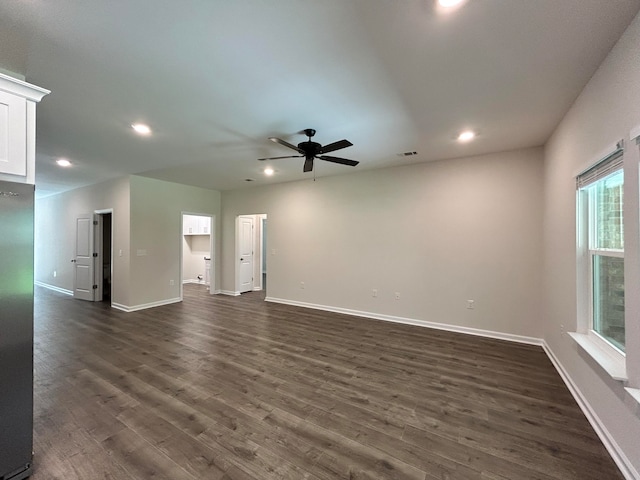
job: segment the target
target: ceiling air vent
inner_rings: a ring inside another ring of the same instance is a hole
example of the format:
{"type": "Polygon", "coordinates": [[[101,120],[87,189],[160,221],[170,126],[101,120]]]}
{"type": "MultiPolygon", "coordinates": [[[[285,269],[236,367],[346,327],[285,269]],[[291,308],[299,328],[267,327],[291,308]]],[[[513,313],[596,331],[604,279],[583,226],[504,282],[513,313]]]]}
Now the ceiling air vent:
{"type": "Polygon", "coordinates": [[[251,182],[255,181],[254,179],[250,178],[246,178],[245,181],[247,182],[251,182]]]}
{"type": "Polygon", "coordinates": [[[407,151],[409,152],[398,153],[397,156],[402,157],[412,156],[417,155],[417,152],[415,151],[407,151]]]}

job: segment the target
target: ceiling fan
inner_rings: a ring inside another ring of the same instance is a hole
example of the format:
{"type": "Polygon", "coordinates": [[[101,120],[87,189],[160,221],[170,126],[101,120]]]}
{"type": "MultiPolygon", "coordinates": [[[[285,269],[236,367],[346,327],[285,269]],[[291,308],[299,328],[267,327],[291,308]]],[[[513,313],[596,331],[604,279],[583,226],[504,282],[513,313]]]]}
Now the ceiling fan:
{"type": "Polygon", "coordinates": [[[325,154],[354,145],[346,139],[337,141],[327,145],[323,146],[316,142],[312,142],[311,139],[317,132],[313,129],[305,129],[304,134],[308,137],[308,141],[301,142],[296,146],[276,137],[269,137],[269,140],[294,150],[300,155],[283,156],[257,159],[260,161],[290,158],[305,157],[303,172],[308,172],[313,170],[313,162],[315,158],[335,163],[351,166],[356,166],[360,162],[356,161],[332,156],[323,155],[325,154]]]}

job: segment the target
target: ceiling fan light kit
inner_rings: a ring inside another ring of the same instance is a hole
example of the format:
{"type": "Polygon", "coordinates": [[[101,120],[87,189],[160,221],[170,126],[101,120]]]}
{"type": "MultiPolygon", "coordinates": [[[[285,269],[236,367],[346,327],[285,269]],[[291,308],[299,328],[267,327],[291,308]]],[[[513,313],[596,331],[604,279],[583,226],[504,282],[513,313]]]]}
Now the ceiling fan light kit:
{"type": "Polygon", "coordinates": [[[324,155],[324,154],[352,146],[353,144],[345,139],[334,142],[324,146],[316,142],[310,140],[316,134],[316,130],[308,128],[304,130],[304,134],[308,137],[308,140],[300,143],[296,146],[277,137],[269,137],[269,140],[296,151],[299,155],[272,157],[258,159],[259,161],[272,160],[287,158],[305,158],[303,172],[309,172],[313,170],[313,165],[314,159],[319,159],[338,164],[350,166],[355,166],[359,164],[358,161],[337,157],[324,155]]]}

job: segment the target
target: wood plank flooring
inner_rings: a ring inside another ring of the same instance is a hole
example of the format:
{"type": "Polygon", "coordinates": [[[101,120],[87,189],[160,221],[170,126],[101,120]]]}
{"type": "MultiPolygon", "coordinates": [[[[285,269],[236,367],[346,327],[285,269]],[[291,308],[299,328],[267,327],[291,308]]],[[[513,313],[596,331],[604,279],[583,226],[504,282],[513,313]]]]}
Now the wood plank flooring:
{"type": "Polygon", "coordinates": [[[36,292],[34,480],[154,479],[271,480],[392,479],[396,480],[623,479],[541,348],[264,302],[258,291],[237,297],[209,296],[203,286],[185,285],[185,302],[127,314],[104,305],[82,302],[38,287],[36,292]]]}

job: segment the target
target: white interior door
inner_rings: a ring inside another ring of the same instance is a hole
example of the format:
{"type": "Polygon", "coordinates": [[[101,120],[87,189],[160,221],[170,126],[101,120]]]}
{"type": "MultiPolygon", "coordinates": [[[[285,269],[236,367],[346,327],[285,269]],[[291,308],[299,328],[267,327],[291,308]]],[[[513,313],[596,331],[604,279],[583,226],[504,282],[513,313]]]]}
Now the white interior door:
{"type": "Polygon", "coordinates": [[[95,297],[97,288],[97,282],[95,282],[95,269],[96,257],[94,257],[94,248],[95,234],[94,215],[90,214],[78,216],[76,220],[76,234],[75,257],[73,260],[75,273],[74,278],[74,298],[82,300],[95,301],[95,297]]]}
{"type": "Polygon", "coordinates": [[[239,236],[238,240],[239,246],[239,260],[240,264],[239,271],[239,292],[242,293],[253,290],[254,255],[253,251],[254,241],[254,216],[239,216],[239,236]]]}

